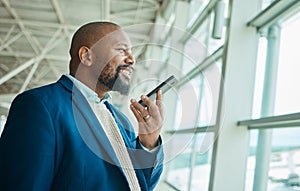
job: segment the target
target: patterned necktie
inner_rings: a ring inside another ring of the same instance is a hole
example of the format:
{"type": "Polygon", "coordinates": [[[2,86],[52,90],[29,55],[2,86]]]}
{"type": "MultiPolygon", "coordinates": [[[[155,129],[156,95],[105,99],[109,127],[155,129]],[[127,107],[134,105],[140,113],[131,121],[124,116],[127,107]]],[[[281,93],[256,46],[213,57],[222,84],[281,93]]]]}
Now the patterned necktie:
{"type": "Polygon", "coordinates": [[[94,105],[94,109],[99,121],[101,124],[110,142],[119,161],[125,175],[129,184],[131,190],[134,191],[139,191],[141,190],[132,164],[126,146],[119,129],[110,111],[109,111],[104,103],[99,103],[94,105]]]}

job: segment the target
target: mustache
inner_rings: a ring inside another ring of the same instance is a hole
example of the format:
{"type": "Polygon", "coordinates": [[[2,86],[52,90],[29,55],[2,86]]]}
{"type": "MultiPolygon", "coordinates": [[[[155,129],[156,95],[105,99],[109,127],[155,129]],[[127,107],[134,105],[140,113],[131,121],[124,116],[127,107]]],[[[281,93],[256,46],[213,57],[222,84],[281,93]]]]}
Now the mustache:
{"type": "Polygon", "coordinates": [[[132,70],[133,72],[135,70],[132,66],[128,65],[121,65],[117,67],[117,69],[121,69],[128,68],[132,70]]]}
{"type": "Polygon", "coordinates": [[[118,66],[116,70],[117,70],[117,74],[118,73],[122,70],[120,69],[128,69],[132,71],[130,72],[134,72],[135,69],[131,66],[129,65],[123,64],[125,65],[122,65],[118,66]]]}

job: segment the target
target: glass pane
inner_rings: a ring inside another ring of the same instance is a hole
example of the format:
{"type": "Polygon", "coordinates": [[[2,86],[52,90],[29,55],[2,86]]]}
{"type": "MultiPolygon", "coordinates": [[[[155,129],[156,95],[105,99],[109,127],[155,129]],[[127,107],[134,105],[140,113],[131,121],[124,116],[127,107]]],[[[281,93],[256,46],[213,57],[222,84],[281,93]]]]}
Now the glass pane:
{"type": "Polygon", "coordinates": [[[197,141],[195,142],[195,146],[194,155],[194,166],[191,166],[192,172],[190,172],[192,177],[191,184],[191,191],[207,191],[209,186],[209,182],[211,166],[211,160],[212,150],[214,139],[214,133],[204,133],[196,135],[197,141]]]}
{"type": "MultiPolygon", "coordinates": [[[[205,133],[196,135],[194,135],[190,142],[187,146],[186,149],[176,155],[173,160],[169,161],[166,165],[167,170],[167,174],[166,178],[168,182],[180,190],[188,190],[189,187],[193,191],[204,191],[208,190],[209,179],[210,175],[211,156],[213,143],[213,133],[205,133]]],[[[187,137],[191,137],[191,135],[177,135],[176,139],[174,139],[174,149],[181,142],[185,141],[187,137]]]]}
{"type": "Polygon", "coordinates": [[[300,128],[290,128],[286,129],[273,129],[272,150],[269,173],[269,180],[268,189],[269,191],[282,190],[282,191],[289,190],[299,190],[300,188],[300,141],[299,137],[300,133],[300,128]]]}
{"type": "Polygon", "coordinates": [[[298,88],[300,79],[299,70],[300,72],[300,64],[299,66],[300,58],[299,49],[300,41],[300,37],[299,33],[300,29],[300,14],[293,17],[287,21],[282,25],[281,37],[280,54],[277,83],[276,103],[275,108],[275,114],[282,114],[298,112],[300,111],[300,89],[298,88]]]}
{"type": "Polygon", "coordinates": [[[262,9],[264,9],[268,7],[272,2],[277,1],[275,0],[262,0],[262,9]]]}
{"type": "Polygon", "coordinates": [[[175,119],[176,129],[197,128],[195,127],[213,125],[216,123],[216,119],[218,106],[218,100],[221,80],[221,63],[222,62],[218,61],[205,69],[204,71],[184,85],[177,92],[177,109],[175,119]]]}
{"type": "Polygon", "coordinates": [[[191,37],[186,43],[184,47],[183,63],[182,72],[183,74],[187,74],[188,73],[196,67],[203,62],[203,61],[208,55],[207,49],[205,45],[205,44],[198,39],[193,37],[191,37]]]}
{"type": "Polygon", "coordinates": [[[260,117],[261,109],[262,97],[264,81],[264,77],[266,60],[267,43],[267,39],[265,37],[261,37],[259,40],[257,55],[256,73],[255,80],[255,85],[253,105],[253,110],[252,117],[254,118],[258,118],[260,117]]]}
{"type": "MultiPolygon", "coordinates": [[[[272,140],[272,150],[270,158],[268,180],[268,191],[295,191],[300,189],[300,141],[299,137],[300,133],[300,128],[283,128],[281,129],[273,129],[272,140]]],[[[257,140],[258,130],[252,130],[250,136],[250,141],[249,154],[247,166],[247,171],[246,180],[245,191],[252,191],[253,187],[253,183],[255,168],[255,157],[257,145],[257,140]]]]}
{"type": "Polygon", "coordinates": [[[190,22],[189,24],[193,23],[197,17],[201,14],[203,10],[207,5],[209,2],[209,0],[192,0],[190,4],[190,22]]]}
{"type": "Polygon", "coordinates": [[[198,126],[202,126],[213,125],[216,123],[217,112],[218,106],[220,85],[222,81],[221,75],[221,62],[219,61],[207,68],[203,71],[201,76],[203,77],[201,86],[202,90],[200,98],[201,101],[200,106],[200,111],[198,117],[198,126]]]}
{"type": "Polygon", "coordinates": [[[247,170],[245,184],[245,191],[254,191],[252,190],[253,188],[254,172],[255,168],[255,158],[257,143],[257,138],[258,132],[257,130],[254,130],[250,131],[250,142],[248,154],[247,166],[247,170]]]}
{"type": "Polygon", "coordinates": [[[175,118],[175,123],[178,129],[195,128],[197,125],[198,120],[198,116],[200,101],[199,96],[200,90],[200,86],[202,82],[199,76],[197,76],[182,86],[177,92],[177,109],[175,118]]]}

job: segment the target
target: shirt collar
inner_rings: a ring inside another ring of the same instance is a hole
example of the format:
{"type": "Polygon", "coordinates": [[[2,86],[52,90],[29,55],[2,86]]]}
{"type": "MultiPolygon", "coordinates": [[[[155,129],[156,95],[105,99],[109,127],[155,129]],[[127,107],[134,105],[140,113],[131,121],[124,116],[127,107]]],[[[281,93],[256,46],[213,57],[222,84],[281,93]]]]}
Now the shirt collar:
{"type": "Polygon", "coordinates": [[[104,97],[101,100],[98,96],[96,92],[95,92],[87,86],[80,81],[75,78],[72,76],[68,74],[65,75],[73,82],[73,83],[79,90],[84,96],[87,100],[92,101],[95,103],[104,103],[106,101],[110,101],[112,97],[111,96],[109,93],[106,93],[104,97]]]}

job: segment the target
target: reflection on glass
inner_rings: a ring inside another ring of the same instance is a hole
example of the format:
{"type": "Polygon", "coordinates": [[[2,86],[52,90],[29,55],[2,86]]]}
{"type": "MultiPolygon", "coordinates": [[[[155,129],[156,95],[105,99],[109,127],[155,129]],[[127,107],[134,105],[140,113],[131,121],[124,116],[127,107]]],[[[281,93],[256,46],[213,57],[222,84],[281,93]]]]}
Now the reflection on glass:
{"type": "Polygon", "coordinates": [[[214,125],[216,122],[218,103],[219,93],[220,87],[222,80],[221,75],[222,77],[221,68],[221,63],[219,60],[217,63],[213,64],[207,68],[202,72],[202,89],[200,97],[201,100],[200,105],[200,111],[198,117],[198,126],[203,126],[214,125]]]}
{"type": "Polygon", "coordinates": [[[283,191],[292,190],[299,190],[300,188],[300,141],[299,137],[300,133],[300,128],[287,128],[283,129],[273,129],[272,150],[269,173],[269,179],[268,190],[273,191],[279,190],[283,191]]]}
{"type": "MultiPolygon", "coordinates": [[[[268,179],[268,191],[295,191],[300,189],[300,178],[299,180],[300,172],[300,141],[299,137],[300,133],[300,128],[283,128],[281,129],[273,129],[272,148],[270,159],[268,179]]],[[[257,130],[251,130],[249,153],[247,167],[247,171],[246,180],[245,191],[252,191],[255,165],[255,157],[257,144],[257,130]]]]}
{"type": "MultiPolygon", "coordinates": [[[[201,134],[194,135],[194,137],[184,151],[178,155],[172,160],[167,164],[167,181],[174,186],[180,190],[188,190],[189,187],[191,191],[207,191],[209,182],[211,161],[211,154],[213,143],[213,133],[203,133],[201,134]]],[[[177,141],[183,141],[186,135],[179,135],[177,141]]]]}
{"type": "Polygon", "coordinates": [[[282,25],[281,34],[280,57],[279,63],[277,83],[277,88],[275,110],[276,115],[289,113],[300,112],[300,89],[298,88],[300,79],[299,70],[300,72],[300,64],[299,66],[300,58],[299,49],[300,41],[300,37],[299,33],[300,29],[300,13],[287,21],[282,25]]]}

